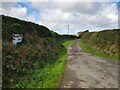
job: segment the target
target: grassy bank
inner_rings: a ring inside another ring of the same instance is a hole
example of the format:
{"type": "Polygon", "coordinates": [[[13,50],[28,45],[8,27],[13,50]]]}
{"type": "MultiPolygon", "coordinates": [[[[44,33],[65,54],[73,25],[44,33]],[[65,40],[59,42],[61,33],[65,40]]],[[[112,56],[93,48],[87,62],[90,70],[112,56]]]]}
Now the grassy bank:
{"type": "Polygon", "coordinates": [[[18,88],[53,88],[57,86],[57,81],[58,81],[63,70],[65,60],[66,56],[64,55],[62,56],[60,56],[62,57],[58,59],[56,63],[52,65],[53,64],[50,64],[46,66],[42,69],[37,69],[33,70],[35,71],[31,70],[31,74],[28,76],[24,77],[20,79],[19,80],[15,87],[18,88]]]}
{"type": "Polygon", "coordinates": [[[120,29],[109,29],[111,30],[106,30],[95,32],[91,32],[87,31],[83,32],[80,32],[79,35],[84,42],[84,45],[80,45],[86,50],[84,51],[87,51],[93,54],[94,55],[106,58],[109,58],[114,60],[118,60],[118,56],[120,55],[119,45],[120,47],[120,38],[119,40],[120,29]]]}
{"type": "Polygon", "coordinates": [[[97,56],[102,57],[107,59],[118,60],[118,56],[112,56],[114,55],[111,56],[106,53],[101,51],[97,51],[96,49],[89,45],[85,43],[81,40],[80,41],[80,46],[85,52],[90,53],[95,56],[97,56]]]}
{"type": "Polygon", "coordinates": [[[56,86],[55,82],[56,83],[60,76],[62,71],[62,65],[64,64],[66,49],[64,48],[68,46],[65,45],[65,47],[61,44],[63,44],[65,40],[70,40],[74,39],[74,36],[72,34],[71,36],[67,35],[60,35],[55,32],[54,32],[45,26],[36,24],[32,22],[28,22],[23,20],[19,20],[19,19],[6,16],[2,15],[0,15],[2,18],[2,37],[3,35],[2,42],[2,70],[3,68],[2,77],[2,88],[34,88],[38,87],[45,88],[52,87],[56,86]],[[17,44],[15,47],[13,44],[13,34],[22,34],[23,38],[22,42],[17,44]]]}
{"type": "Polygon", "coordinates": [[[74,40],[68,40],[69,41],[65,41],[63,44],[63,45],[66,49],[73,41],[74,40]]]}
{"type": "MultiPolygon", "coordinates": [[[[30,75],[19,79],[18,82],[15,87],[20,88],[20,87],[23,88],[55,88],[58,84],[57,82],[59,81],[64,69],[64,66],[66,58],[66,53],[65,51],[61,51],[60,56],[57,61],[53,64],[48,64],[43,68],[41,69],[37,68],[34,70],[32,69],[27,72],[30,72],[30,75]]],[[[63,45],[66,49],[73,41],[74,40],[68,40],[70,41],[65,41],[63,44],[63,45]]]]}

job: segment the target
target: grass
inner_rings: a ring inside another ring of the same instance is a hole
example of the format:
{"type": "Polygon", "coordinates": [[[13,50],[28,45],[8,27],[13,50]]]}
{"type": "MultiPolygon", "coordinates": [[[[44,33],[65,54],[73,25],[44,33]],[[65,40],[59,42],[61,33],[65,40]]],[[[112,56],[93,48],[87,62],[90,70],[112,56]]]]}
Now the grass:
{"type": "Polygon", "coordinates": [[[74,40],[68,40],[69,41],[65,41],[63,44],[63,45],[66,49],[73,41],[74,40]]]}
{"type": "MultiPolygon", "coordinates": [[[[60,53],[60,58],[58,58],[54,64],[47,64],[44,68],[40,69],[38,68],[34,70],[32,69],[28,71],[30,74],[29,76],[25,75],[27,76],[20,79],[19,80],[15,87],[20,88],[53,88],[57,87],[58,83],[58,81],[59,81],[64,70],[65,61],[66,59],[66,54],[64,50],[62,53],[61,51],[62,55],[60,53]]],[[[66,49],[73,41],[74,40],[67,40],[69,41],[65,41],[63,44],[63,45],[66,49]]]]}
{"type": "Polygon", "coordinates": [[[28,77],[28,76],[25,77],[20,80],[19,84],[15,85],[18,87],[24,87],[24,86],[28,88],[53,88],[57,86],[57,82],[60,78],[61,77],[61,73],[63,73],[63,70],[65,61],[66,55],[63,55],[60,59],[59,57],[59,61],[58,59],[57,62],[53,65],[48,65],[42,69],[36,69],[35,71],[31,72],[32,75],[30,81],[26,80],[28,77]]]}
{"type": "Polygon", "coordinates": [[[98,51],[94,48],[86,44],[81,40],[80,41],[80,46],[86,53],[90,53],[95,56],[97,56],[108,59],[117,60],[118,60],[118,56],[111,56],[101,51],[98,51]]]}

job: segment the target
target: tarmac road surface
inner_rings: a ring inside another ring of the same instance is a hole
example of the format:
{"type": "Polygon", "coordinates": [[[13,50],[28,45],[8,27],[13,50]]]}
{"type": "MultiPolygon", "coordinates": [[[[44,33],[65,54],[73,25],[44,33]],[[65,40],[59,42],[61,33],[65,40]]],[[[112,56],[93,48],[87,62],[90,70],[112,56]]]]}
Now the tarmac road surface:
{"type": "Polygon", "coordinates": [[[79,46],[79,40],[75,40],[67,49],[67,58],[64,73],[59,85],[58,88],[118,88],[118,62],[116,61],[104,59],[99,57],[93,56],[90,54],[84,52],[79,46]]]}

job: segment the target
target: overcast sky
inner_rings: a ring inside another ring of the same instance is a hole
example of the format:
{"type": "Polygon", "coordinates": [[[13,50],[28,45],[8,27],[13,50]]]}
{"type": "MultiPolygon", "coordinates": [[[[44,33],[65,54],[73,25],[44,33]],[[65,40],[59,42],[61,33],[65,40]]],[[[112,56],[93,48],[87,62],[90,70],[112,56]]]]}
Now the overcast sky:
{"type": "MultiPolygon", "coordinates": [[[[84,2],[81,2],[81,0],[60,0],[56,2],[55,0],[44,0],[44,3],[42,0],[34,2],[30,0],[28,1],[30,2],[23,2],[20,0],[17,2],[14,1],[10,2],[10,0],[6,0],[6,2],[4,1],[3,0],[1,4],[2,6],[0,9],[0,14],[2,14],[18,18],[20,19],[34,22],[38,24],[47,26],[49,29],[54,31],[60,34],[67,34],[68,32],[68,25],[69,23],[70,33],[73,34],[74,34],[80,31],[88,30],[93,31],[97,31],[101,30],[108,29],[118,28],[118,0],[104,0],[104,3],[103,0],[99,1],[95,0],[84,0],[84,2]]],[[[25,0],[27,1],[29,0],[25,0]]]]}

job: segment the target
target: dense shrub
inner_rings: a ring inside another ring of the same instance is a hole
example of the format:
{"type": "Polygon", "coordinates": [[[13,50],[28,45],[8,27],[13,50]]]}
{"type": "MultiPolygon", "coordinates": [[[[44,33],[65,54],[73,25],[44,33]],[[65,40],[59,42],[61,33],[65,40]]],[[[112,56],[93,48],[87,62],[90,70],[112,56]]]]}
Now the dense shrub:
{"type": "MultiPolygon", "coordinates": [[[[5,16],[2,15],[2,34],[3,38],[2,47],[2,57],[3,75],[3,88],[19,87],[18,86],[18,82],[20,78],[24,77],[30,77],[31,74],[32,76],[32,72],[33,72],[37,69],[41,69],[48,65],[53,64],[54,64],[59,57],[64,53],[65,53],[65,47],[60,43],[67,39],[72,39],[75,37],[71,36],[72,37],[67,36],[63,36],[58,34],[54,32],[49,30],[47,27],[38,25],[34,23],[30,22],[23,21],[18,19],[5,16]],[[23,42],[14,47],[12,43],[12,33],[22,33],[23,35],[23,42]],[[16,27],[13,26],[15,25],[16,27]],[[17,84],[17,87],[16,85],[17,84]]],[[[26,78],[24,79],[30,81],[30,79],[28,78],[26,78]]]]}
{"type": "Polygon", "coordinates": [[[114,29],[112,30],[106,30],[98,32],[83,32],[79,35],[81,35],[81,38],[84,42],[85,43],[89,45],[99,51],[103,51],[103,52],[108,54],[112,56],[113,55],[119,56],[117,55],[120,53],[119,48],[120,43],[120,39],[118,38],[120,34],[120,30],[118,29],[114,29]]]}

